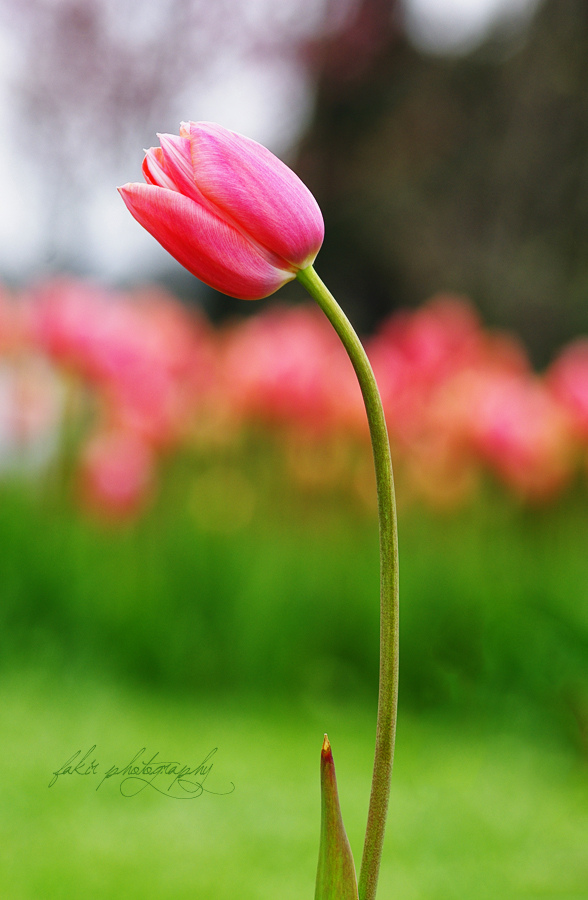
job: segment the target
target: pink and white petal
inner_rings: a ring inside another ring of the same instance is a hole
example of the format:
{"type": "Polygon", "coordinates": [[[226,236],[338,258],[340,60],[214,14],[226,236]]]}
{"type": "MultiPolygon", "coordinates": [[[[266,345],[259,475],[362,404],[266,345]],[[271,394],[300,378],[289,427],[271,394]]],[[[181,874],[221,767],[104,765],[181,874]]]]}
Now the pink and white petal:
{"type": "Polygon", "coordinates": [[[268,150],[256,142],[213,123],[183,123],[184,134],[190,130],[192,164],[197,186],[205,197],[234,220],[245,231],[271,251],[299,268],[310,265],[318,253],[324,237],[324,225],[322,215],[315,198],[294,172],[268,150]]]}
{"type": "Polygon", "coordinates": [[[167,188],[173,190],[177,190],[172,178],[165,172],[163,161],[163,154],[161,148],[150,148],[146,153],[142,166],[143,174],[147,183],[167,188]]]}
{"type": "Polygon", "coordinates": [[[296,276],[292,270],[276,268],[238,231],[197,203],[179,192],[145,184],[128,184],[118,189],[128,209],[137,220],[178,262],[199,279],[215,289],[240,299],[260,299],[269,295],[296,276]]]}
{"type": "MultiPolygon", "coordinates": [[[[161,146],[164,168],[180,192],[198,202],[202,202],[203,198],[195,183],[192,161],[190,139],[175,135],[165,134],[158,134],[161,146]]],[[[203,202],[208,205],[208,201],[203,202]]]]}

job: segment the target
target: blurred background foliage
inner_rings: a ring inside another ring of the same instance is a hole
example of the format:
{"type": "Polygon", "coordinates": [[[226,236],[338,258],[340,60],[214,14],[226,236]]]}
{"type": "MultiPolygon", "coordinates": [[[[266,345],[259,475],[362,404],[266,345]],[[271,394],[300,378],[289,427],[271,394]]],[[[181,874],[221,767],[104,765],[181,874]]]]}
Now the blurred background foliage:
{"type": "Polygon", "coordinates": [[[588,14],[583,0],[547,0],[495,5],[501,13],[467,45],[444,53],[442,20],[429,22],[428,41],[437,52],[423,52],[414,41],[426,39],[426,0],[349,0],[323,3],[295,0],[280,5],[229,0],[213,5],[184,0],[154,4],[29,0],[16,4],[3,0],[1,23],[11,50],[5,49],[5,99],[0,109],[5,124],[6,200],[15,209],[0,256],[3,271],[14,280],[66,269],[129,282],[152,275],[179,286],[184,296],[203,299],[215,315],[236,309],[231,302],[200,289],[125,219],[112,185],[139,178],[140,147],[154,144],[156,130],[177,131],[179,118],[222,117],[227,126],[245,129],[286,156],[316,193],[328,224],[320,266],[365,333],[394,308],[417,305],[441,289],[470,295],[489,323],[513,329],[523,338],[536,364],[545,365],[559,345],[586,327],[586,239],[587,219],[585,46],[588,39],[588,14]],[[34,141],[20,140],[23,121],[33,125],[34,141]]]}
{"type": "MultiPolygon", "coordinates": [[[[62,277],[0,302],[4,344],[0,380],[3,395],[2,610],[6,648],[30,656],[45,652],[60,665],[87,656],[107,666],[136,680],[180,690],[267,690],[363,697],[372,695],[377,678],[378,576],[375,489],[365,415],[350,364],[325,317],[312,305],[269,305],[258,315],[215,326],[161,290],[150,287],[121,293],[62,277]]],[[[588,704],[584,681],[588,635],[585,538],[586,471],[588,442],[588,342],[574,340],[540,378],[533,372],[522,345],[505,333],[486,330],[464,298],[442,295],[415,311],[395,314],[364,341],[382,391],[396,469],[403,565],[403,702],[414,707],[472,703],[481,690],[503,700],[505,691],[536,706],[582,750],[586,735],[588,704]]]]}
{"type": "Polygon", "coordinates": [[[498,4],[477,29],[448,32],[424,0],[160,2],[4,0],[0,6],[0,186],[6,207],[0,226],[0,602],[3,806],[0,875],[10,898],[171,896],[262,897],[311,895],[318,829],[315,769],[323,731],[334,729],[344,812],[357,859],[366,810],[377,676],[377,529],[370,455],[357,387],[330,328],[293,283],[271,300],[249,305],[216,294],[179,269],[126,213],[112,186],[138,179],[142,148],[183,119],[214,119],[269,144],[301,174],[323,207],[327,235],[316,266],[362,333],[379,381],[392,439],[399,501],[402,600],[400,745],[382,893],[404,900],[558,896],[586,900],[586,776],[588,749],[588,557],[586,549],[588,406],[588,134],[586,130],[588,9],[582,0],[498,4]],[[113,750],[159,740],[169,754],[192,752],[195,723],[199,734],[218,744],[241,794],[236,807],[209,807],[196,818],[204,850],[196,869],[191,861],[193,821],[149,803],[132,812],[110,799],[91,806],[84,784],[35,800],[46,773],[87,738],[113,750]],[[130,846],[138,865],[130,870],[122,846],[130,846]],[[77,829],[82,805],[91,837],[77,829]],[[44,850],[30,861],[30,839],[44,850]],[[78,862],[59,850],[75,846],[78,862]]]}
{"type": "Polygon", "coordinates": [[[536,362],[544,365],[558,344],[588,327],[587,282],[588,177],[586,143],[588,8],[579,0],[544,2],[526,29],[496,30],[473,53],[456,58],[423,55],[409,43],[397,21],[389,17],[389,4],[370,0],[360,5],[345,31],[320,46],[317,99],[313,118],[300,150],[300,168],[319,200],[329,224],[320,263],[346,295],[365,328],[372,326],[392,305],[415,305],[442,288],[471,295],[492,323],[515,329],[524,339],[536,362]]]}

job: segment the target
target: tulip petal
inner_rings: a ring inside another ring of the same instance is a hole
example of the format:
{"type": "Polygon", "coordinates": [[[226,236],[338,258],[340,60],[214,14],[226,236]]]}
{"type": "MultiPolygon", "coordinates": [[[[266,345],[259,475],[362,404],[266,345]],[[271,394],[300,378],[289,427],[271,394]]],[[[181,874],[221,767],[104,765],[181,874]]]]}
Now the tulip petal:
{"type": "Polygon", "coordinates": [[[213,123],[182,123],[181,134],[190,133],[192,163],[197,186],[205,197],[234,220],[244,231],[271,251],[298,268],[303,268],[312,263],[320,248],[324,234],[324,224],[318,204],[309,190],[288,167],[264,147],[256,142],[213,123]]]}
{"type": "Polygon", "coordinates": [[[165,171],[172,180],[179,192],[201,204],[210,208],[211,204],[205,200],[196,185],[192,163],[190,140],[177,135],[163,134],[158,134],[161,146],[165,171]]]}
{"type": "Polygon", "coordinates": [[[126,206],[139,223],[182,265],[203,282],[220,291],[240,299],[260,299],[269,295],[295,277],[294,271],[275,267],[238,231],[193,200],[176,191],[148,184],[128,184],[118,189],[126,206]]]}
{"type": "Polygon", "coordinates": [[[164,160],[161,148],[150,148],[147,152],[143,161],[142,170],[147,183],[167,188],[173,190],[177,189],[172,179],[166,172],[164,168],[164,160]]]}

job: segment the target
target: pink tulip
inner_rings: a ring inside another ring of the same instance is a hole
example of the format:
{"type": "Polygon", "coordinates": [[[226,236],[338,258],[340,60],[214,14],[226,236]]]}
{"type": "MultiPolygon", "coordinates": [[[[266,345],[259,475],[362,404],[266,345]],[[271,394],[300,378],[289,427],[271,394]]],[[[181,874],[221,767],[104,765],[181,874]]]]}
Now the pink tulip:
{"type": "Polygon", "coordinates": [[[155,463],[155,458],[149,446],[131,432],[120,431],[94,435],[88,442],[82,454],[80,477],[80,491],[82,503],[87,510],[100,518],[114,520],[129,519],[144,509],[153,490],[155,463]]]}
{"type": "Polygon", "coordinates": [[[547,372],[547,382],[555,398],[567,411],[571,417],[574,428],[579,438],[585,442],[588,437],[588,338],[579,338],[566,346],[547,372]]]}
{"type": "Polygon", "coordinates": [[[572,475],[573,445],[570,421],[564,409],[553,397],[543,382],[529,374],[489,372],[471,373],[469,385],[468,416],[469,437],[472,445],[479,455],[519,496],[538,501],[550,499],[563,488],[572,475]]]}
{"type": "Polygon", "coordinates": [[[262,299],[295,277],[298,271],[312,264],[322,244],[324,228],[321,212],[312,194],[292,171],[269,151],[258,143],[215,124],[190,122],[181,124],[180,135],[159,134],[161,147],[148,149],[143,164],[143,171],[147,184],[128,184],[118,189],[123,200],[134,217],[173,257],[198,278],[213,288],[241,299],[262,299]]]}
{"type": "Polygon", "coordinates": [[[291,308],[276,306],[233,327],[225,336],[224,361],[225,390],[237,414],[278,426],[292,426],[295,432],[326,433],[359,418],[357,409],[361,402],[361,396],[352,369],[330,324],[318,308],[301,305],[291,308]]]}
{"type": "Polygon", "coordinates": [[[185,435],[195,413],[201,409],[213,386],[216,355],[214,343],[207,324],[194,313],[190,314],[164,292],[146,289],[130,294],[108,292],[80,281],[55,280],[38,286],[29,297],[29,332],[31,340],[55,361],[96,390],[103,427],[134,432],[154,448],[163,449],[176,443],[185,435]]]}

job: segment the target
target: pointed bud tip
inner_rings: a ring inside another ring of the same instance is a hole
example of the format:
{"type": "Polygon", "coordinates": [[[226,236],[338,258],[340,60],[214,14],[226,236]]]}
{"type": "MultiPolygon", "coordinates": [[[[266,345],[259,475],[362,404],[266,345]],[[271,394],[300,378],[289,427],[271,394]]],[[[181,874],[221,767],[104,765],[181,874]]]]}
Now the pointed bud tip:
{"type": "Polygon", "coordinates": [[[321,754],[323,759],[327,760],[328,759],[332,759],[331,745],[327,734],[325,734],[321,754]]]}

